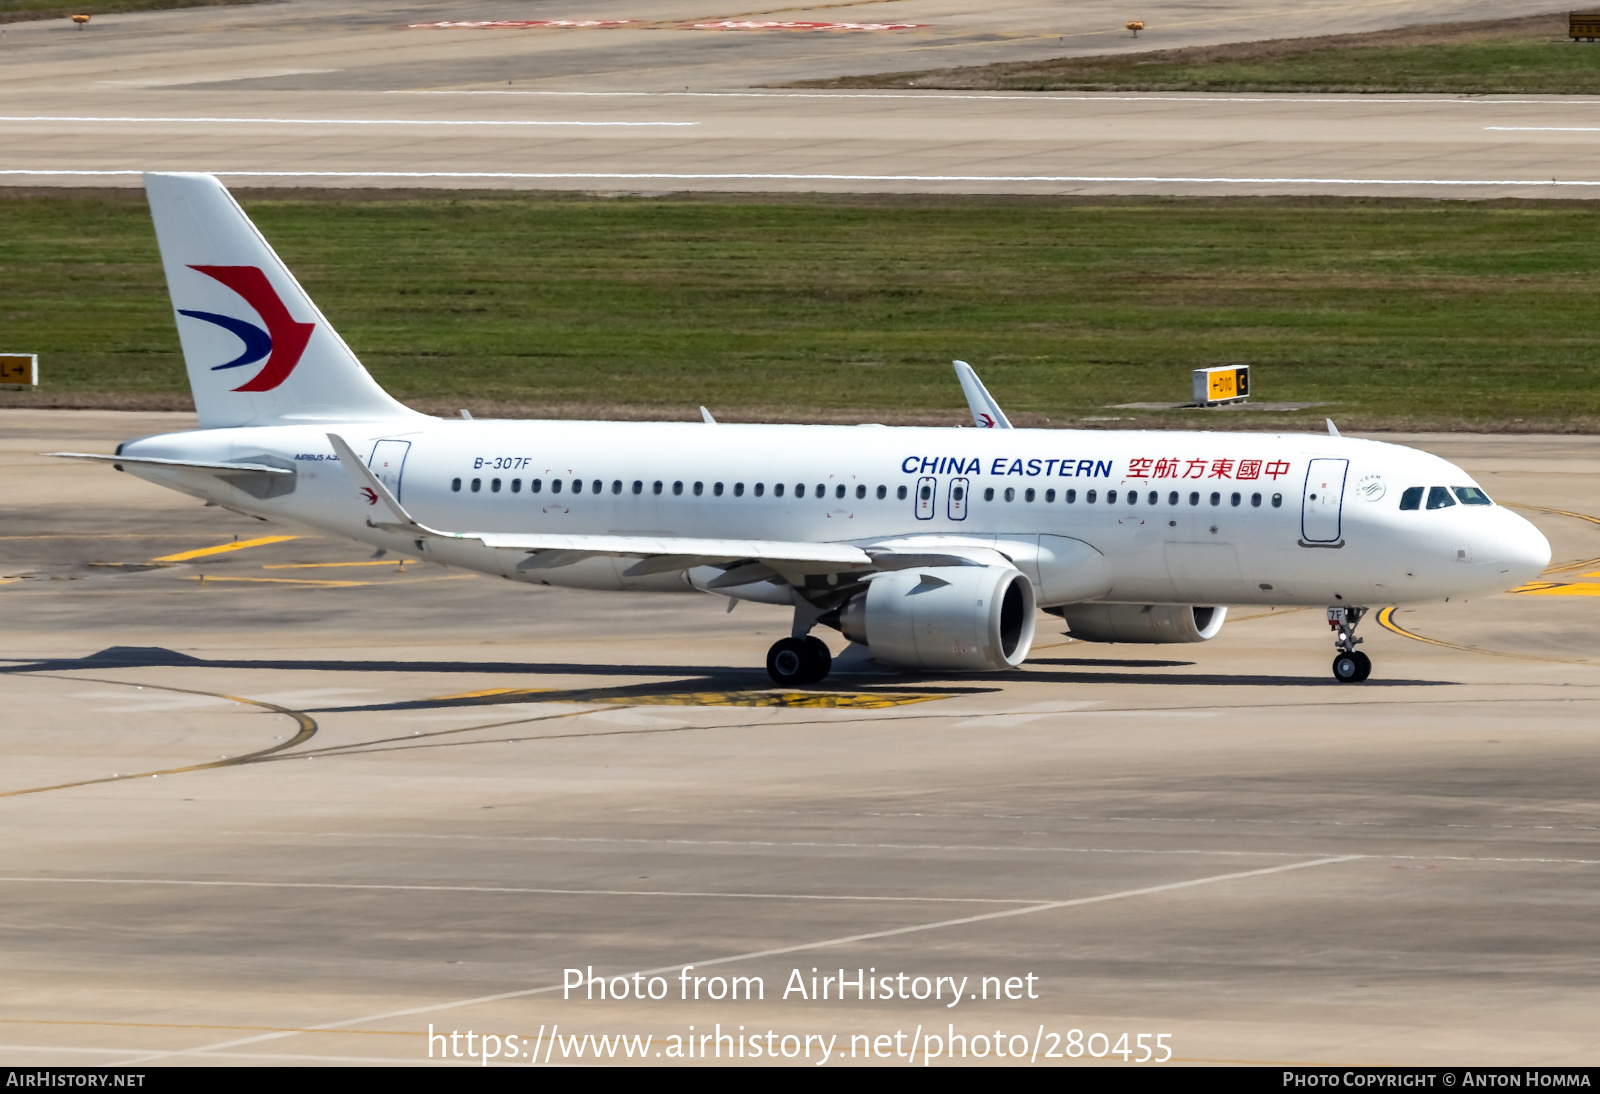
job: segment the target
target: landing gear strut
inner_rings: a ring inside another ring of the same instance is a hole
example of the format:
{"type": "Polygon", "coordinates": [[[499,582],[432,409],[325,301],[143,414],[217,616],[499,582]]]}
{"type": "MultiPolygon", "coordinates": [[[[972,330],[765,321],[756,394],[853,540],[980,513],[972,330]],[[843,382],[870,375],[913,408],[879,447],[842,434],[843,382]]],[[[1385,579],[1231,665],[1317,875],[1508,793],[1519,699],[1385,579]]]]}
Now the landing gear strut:
{"type": "Polygon", "coordinates": [[[1370,658],[1355,648],[1363,639],[1355,637],[1355,629],[1368,610],[1364,607],[1331,607],[1326,610],[1330,627],[1335,633],[1335,643],[1337,652],[1332,664],[1333,676],[1341,683],[1365,681],[1370,676],[1372,665],[1370,658]]]}
{"type": "Polygon", "coordinates": [[[775,683],[786,686],[820,682],[831,669],[832,656],[827,644],[812,635],[801,638],[792,637],[779,640],[769,650],[767,657],[767,671],[775,683]]]}

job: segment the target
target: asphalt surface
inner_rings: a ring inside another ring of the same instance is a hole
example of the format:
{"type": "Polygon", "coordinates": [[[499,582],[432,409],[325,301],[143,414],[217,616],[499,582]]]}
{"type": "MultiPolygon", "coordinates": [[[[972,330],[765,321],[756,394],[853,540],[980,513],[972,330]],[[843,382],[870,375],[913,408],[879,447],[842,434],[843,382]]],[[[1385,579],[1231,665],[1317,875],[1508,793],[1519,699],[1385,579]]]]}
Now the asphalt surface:
{"type": "MultiPolygon", "coordinates": [[[[95,18],[84,31],[60,21],[8,25],[0,71],[0,181],[28,185],[136,185],[142,169],[215,171],[231,184],[813,192],[1321,194],[1453,197],[1592,197],[1600,192],[1600,142],[1594,97],[1083,95],[783,91],[774,86],[804,78],[1358,30],[1429,21],[1523,15],[1540,9],[1527,3],[1367,3],[1311,6],[1291,1],[1157,6],[1141,13],[1150,29],[1136,40],[1121,29],[1127,13],[1108,3],[962,5],[949,0],[917,0],[720,13],[686,3],[632,1],[602,14],[630,22],[621,28],[423,29],[414,24],[507,17],[503,6],[480,3],[442,5],[290,2],[95,18]],[[707,23],[910,23],[901,30],[703,29],[707,23]]],[[[572,10],[547,3],[519,5],[519,19],[571,18],[572,10]]]]}
{"type": "Polygon", "coordinates": [[[1600,443],[1589,437],[1398,437],[1463,463],[1500,502],[1518,504],[1551,538],[1556,569],[1535,591],[1403,611],[1362,625],[1377,670],[1365,686],[1335,685],[1326,627],[1318,612],[1239,613],[1214,642],[1195,646],[1099,646],[1066,641],[1044,616],[1035,657],[1018,673],[964,679],[842,674],[805,693],[774,693],[759,668],[766,645],[788,629],[784,612],[708,599],[579,594],[370,558],[370,551],[211,508],[101,467],[39,457],[182,427],[183,415],[0,411],[0,809],[7,837],[0,849],[0,1061],[16,1064],[427,1062],[428,1032],[514,1035],[517,1064],[576,1062],[571,1034],[644,1035],[649,1062],[670,1062],[674,1035],[754,1034],[781,1053],[836,1035],[830,1059],[906,1064],[914,1032],[963,1035],[992,1062],[1095,1062],[1068,1050],[1165,1041],[1177,1061],[1359,1064],[1592,1062],[1600,976],[1596,706],[1599,699],[1600,443]],[[822,976],[905,976],[906,993],[968,977],[962,999],[836,999],[783,995],[822,976]],[[654,969],[661,1001],[563,998],[564,969],[613,976],[654,969]],[[764,999],[681,999],[683,965],[691,978],[762,977],[764,999]]]}

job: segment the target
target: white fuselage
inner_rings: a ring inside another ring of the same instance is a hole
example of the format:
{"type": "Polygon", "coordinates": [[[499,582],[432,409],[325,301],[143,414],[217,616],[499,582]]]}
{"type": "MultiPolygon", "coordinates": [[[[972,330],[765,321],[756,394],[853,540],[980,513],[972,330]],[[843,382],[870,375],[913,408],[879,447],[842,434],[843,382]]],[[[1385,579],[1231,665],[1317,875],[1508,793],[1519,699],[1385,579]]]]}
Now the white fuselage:
{"type": "MultiPolygon", "coordinates": [[[[348,422],[212,429],[145,438],[123,446],[123,456],[246,462],[268,457],[295,467],[292,489],[264,497],[200,471],[128,464],[129,472],[230,508],[456,566],[530,582],[583,588],[694,591],[717,569],[623,576],[636,559],[601,557],[519,570],[520,555],[467,542],[420,540],[367,525],[369,507],[338,463],[326,433],[342,434],[418,521],[431,527],[475,532],[693,536],[877,545],[987,547],[1011,557],[1038,589],[1040,605],[1083,602],[1272,605],[1411,603],[1500,591],[1536,576],[1549,559],[1548,543],[1525,519],[1494,503],[1401,510],[1406,488],[1477,486],[1461,468],[1427,453],[1386,443],[1308,434],[1096,431],[413,419],[398,423],[348,422]]],[[[789,589],[765,583],[717,591],[732,596],[790,604],[789,589]]]]}

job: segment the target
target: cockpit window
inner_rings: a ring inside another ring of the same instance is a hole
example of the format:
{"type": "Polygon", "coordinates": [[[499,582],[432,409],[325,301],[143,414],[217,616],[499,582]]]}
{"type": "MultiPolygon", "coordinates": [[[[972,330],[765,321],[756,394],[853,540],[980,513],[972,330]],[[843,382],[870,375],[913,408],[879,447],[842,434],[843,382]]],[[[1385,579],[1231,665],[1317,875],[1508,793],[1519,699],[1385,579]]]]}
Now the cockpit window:
{"type": "Polygon", "coordinates": [[[1416,510],[1420,509],[1423,496],[1426,491],[1426,487],[1416,486],[1406,489],[1402,494],[1399,507],[1402,510],[1416,510]]]}
{"type": "Polygon", "coordinates": [[[1469,486],[1458,486],[1453,489],[1460,502],[1465,505],[1478,505],[1487,506],[1493,503],[1481,489],[1469,486]]]}
{"type": "Polygon", "coordinates": [[[1432,486],[1429,490],[1426,508],[1430,510],[1439,509],[1452,506],[1456,504],[1449,491],[1446,487],[1438,486],[1432,486]]]}

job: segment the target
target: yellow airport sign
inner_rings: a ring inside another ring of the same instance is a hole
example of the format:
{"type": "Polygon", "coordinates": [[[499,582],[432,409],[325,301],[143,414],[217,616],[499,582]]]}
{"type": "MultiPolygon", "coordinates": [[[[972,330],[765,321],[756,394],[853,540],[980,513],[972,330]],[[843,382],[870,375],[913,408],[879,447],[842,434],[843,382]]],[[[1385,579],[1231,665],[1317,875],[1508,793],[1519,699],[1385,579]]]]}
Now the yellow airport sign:
{"type": "Polygon", "coordinates": [[[12,387],[37,386],[38,377],[37,354],[0,354],[0,386],[12,387]]]}
{"type": "Polygon", "coordinates": [[[1193,370],[1192,377],[1194,404],[1204,406],[1245,399],[1250,393],[1249,365],[1228,365],[1193,370]]]}

